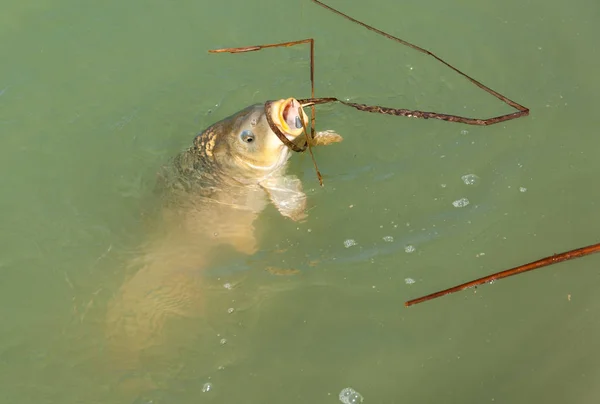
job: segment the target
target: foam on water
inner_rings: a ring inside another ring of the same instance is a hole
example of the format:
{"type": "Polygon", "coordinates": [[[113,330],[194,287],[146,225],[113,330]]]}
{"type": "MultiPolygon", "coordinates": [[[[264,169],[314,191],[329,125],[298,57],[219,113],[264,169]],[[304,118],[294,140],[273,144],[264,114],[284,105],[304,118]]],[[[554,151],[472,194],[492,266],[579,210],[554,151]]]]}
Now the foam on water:
{"type": "Polygon", "coordinates": [[[362,395],[353,389],[349,387],[343,389],[342,390],[339,395],[339,399],[342,403],[347,404],[353,404],[362,403],[363,399],[362,395]]]}
{"type": "Polygon", "coordinates": [[[461,177],[462,181],[467,185],[476,185],[479,183],[480,179],[477,175],[473,174],[466,174],[461,177]]]}
{"type": "Polygon", "coordinates": [[[458,207],[458,208],[467,206],[471,202],[466,198],[461,198],[457,200],[456,200],[453,202],[452,203],[454,207],[458,207]]]}
{"type": "Polygon", "coordinates": [[[356,242],[354,239],[348,239],[344,241],[344,246],[347,248],[349,248],[358,244],[356,242]]]}

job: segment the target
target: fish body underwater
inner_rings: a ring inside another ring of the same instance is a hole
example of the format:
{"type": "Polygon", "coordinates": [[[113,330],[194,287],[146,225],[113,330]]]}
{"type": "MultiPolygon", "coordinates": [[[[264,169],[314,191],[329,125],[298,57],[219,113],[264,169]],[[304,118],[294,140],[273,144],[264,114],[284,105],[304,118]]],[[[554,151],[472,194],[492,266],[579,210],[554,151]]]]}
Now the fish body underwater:
{"type": "MultiPolygon", "coordinates": [[[[250,255],[257,251],[258,245],[254,224],[258,216],[271,201],[283,216],[295,221],[305,219],[306,198],[300,179],[285,172],[291,151],[277,136],[269,124],[266,114],[270,114],[271,121],[287,139],[297,144],[304,144],[305,139],[300,119],[309,122],[296,99],[291,98],[266,104],[252,105],[212,125],[194,138],[192,146],[175,157],[162,174],[162,203],[158,225],[129,266],[136,269],[122,285],[109,304],[106,323],[109,348],[114,357],[129,371],[139,370],[141,355],[156,346],[169,345],[165,338],[166,322],[173,318],[200,317],[210,303],[206,298],[204,273],[216,262],[220,261],[223,247],[232,247],[240,253],[250,255]]],[[[317,132],[312,144],[323,145],[341,141],[342,137],[331,131],[317,132]]]]}

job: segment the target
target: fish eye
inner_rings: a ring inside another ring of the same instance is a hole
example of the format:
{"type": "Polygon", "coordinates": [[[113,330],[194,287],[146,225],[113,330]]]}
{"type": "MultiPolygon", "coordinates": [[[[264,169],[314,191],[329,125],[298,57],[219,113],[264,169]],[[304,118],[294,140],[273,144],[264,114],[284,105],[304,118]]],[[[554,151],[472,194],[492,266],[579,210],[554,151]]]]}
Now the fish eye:
{"type": "Polygon", "coordinates": [[[248,130],[243,130],[240,134],[240,139],[244,142],[248,143],[252,143],[255,139],[255,136],[252,131],[248,130]]]}

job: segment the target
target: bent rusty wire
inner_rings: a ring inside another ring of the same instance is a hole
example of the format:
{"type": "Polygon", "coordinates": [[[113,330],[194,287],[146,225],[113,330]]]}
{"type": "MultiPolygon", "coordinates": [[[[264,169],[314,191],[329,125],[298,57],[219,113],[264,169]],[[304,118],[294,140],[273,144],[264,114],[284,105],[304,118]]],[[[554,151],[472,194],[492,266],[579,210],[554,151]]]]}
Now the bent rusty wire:
{"type": "MultiPolygon", "coordinates": [[[[232,48],[225,48],[208,51],[212,53],[239,53],[257,51],[268,48],[281,47],[287,47],[304,44],[310,44],[310,67],[311,97],[298,100],[304,106],[311,106],[311,137],[314,137],[315,115],[314,105],[337,102],[361,111],[398,116],[426,119],[434,119],[471,125],[486,126],[515,119],[529,115],[530,109],[508,98],[476,80],[428,50],[401,39],[360,21],[318,0],[310,0],[318,5],[363,27],[387,38],[395,41],[432,57],[465,78],[478,87],[515,109],[515,112],[490,118],[474,118],[442,113],[364,104],[344,101],[336,97],[324,97],[316,98],[314,88],[314,72],[315,68],[314,57],[315,40],[311,38],[287,42],[232,48]]],[[[292,148],[292,150],[299,152],[306,150],[306,146],[302,148],[292,148]]],[[[288,143],[282,137],[278,135],[287,146],[288,143]]]]}
{"type": "Polygon", "coordinates": [[[407,307],[443,296],[481,285],[487,283],[540,268],[545,267],[550,265],[600,252],[600,243],[592,245],[545,257],[541,259],[506,270],[490,275],[424,296],[407,301],[404,305],[407,307]]]}

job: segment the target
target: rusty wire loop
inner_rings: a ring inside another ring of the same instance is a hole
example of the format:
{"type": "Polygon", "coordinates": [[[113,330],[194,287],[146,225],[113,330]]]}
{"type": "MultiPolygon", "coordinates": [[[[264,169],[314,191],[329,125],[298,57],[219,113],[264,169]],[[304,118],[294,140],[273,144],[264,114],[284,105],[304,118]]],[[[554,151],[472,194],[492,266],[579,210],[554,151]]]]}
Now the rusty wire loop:
{"type": "Polygon", "coordinates": [[[311,105],[311,137],[314,137],[315,129],[314,130],[316,116],[315,105],[336,102],[366,112],[425,119],[435,119],[471,125],[486,126],[507,121],[529,115],[530,109],[508,98],[476,80],[428,50],[401,39],[360,21],[318,0],[310,0],[318,5],[371,31],[432,57],[465,78],[478,87],[515,109],[515,112],[490,118],[474,118],[442,113],[400,108],[396,108],[374,105],[369,105],[344,101],[336,97],[325,97],[315,98],[314,83],[314,72],[315,68],[314,57],[315,40],[311,38],[296,41],[232,48],[210,50],[209,53],[238,53],[262,50],[267,48],[282,47],[288,47],[303,44],[310,44],[310,64],[311,98],[299,99],[299,102],[305,106],[311,105]]]}
{"type": "MultiPolygon", "coordinates": [[[[310,56],[310,69],[311,97],[298,100],[303,107],[311,106],[311,126],[310,137],[305,129],[306,138],[305,144],[301,147],[289,141],[279,129],[270,120],[269,124],[272,130],[285,145],[295,152],[303,152],[308,148],[321,186],[323,186],[323,181],[311,148],[311,143],[315,136],[316,111],[315,106],[319,104],[338,102],[344,105],[366,112],[425,119],[435,119],[472,125],[484,126],[506,121],[529,115],[529,109],[511,100],[467,75],[431,52],[425,49],[396,37],[355,19],[340,11],[317,0],[311,0],[315,3],[343,17],[372,31],[434,58],[464,77],[477,86],[517,110],[515,112],[487,119],[473,118],[441,113],[363,104],[344,101],[336,97],[315,97],[314,80],[315,63],[314,59],[315,39],[309,38],[295,41],[240,47],[209,50],[209,53],[241,53],[257,51],[268,48],[287,47],[304,44],[309,44],[310,56]]],[[[269,101],[264,108],[269,109],[269,101]]]]}

